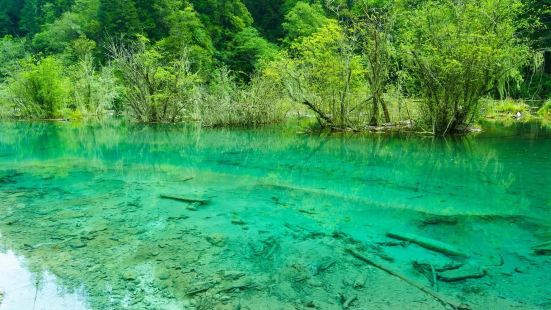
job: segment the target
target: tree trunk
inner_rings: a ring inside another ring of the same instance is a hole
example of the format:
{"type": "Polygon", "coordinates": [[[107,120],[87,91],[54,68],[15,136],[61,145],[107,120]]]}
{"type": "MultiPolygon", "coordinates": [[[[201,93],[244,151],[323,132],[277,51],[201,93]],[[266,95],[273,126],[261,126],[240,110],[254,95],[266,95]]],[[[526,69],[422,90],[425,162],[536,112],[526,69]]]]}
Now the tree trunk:
{"type": "Polygon", "coordinates": [[[383,110],[385,121],[386,123],[390,123],[391,121],[389,113],[388,108],[385,101],[381,98],[380,100],[383,110]]]}
{"type": "Polygon", "coordinates": [[[544,54],[544,72],[548,74],[551,74],[551,51],[545,51],[544,54]]]}
{"type": "Polygon", "coordinates": [[[379,107],[378,100],[378,95],[376,94],[374,94],[373,99],[373,114],[370,123],[371,126],[377,126],[378,124],[378,118],[379,110],[378,112],[379,107]]]}

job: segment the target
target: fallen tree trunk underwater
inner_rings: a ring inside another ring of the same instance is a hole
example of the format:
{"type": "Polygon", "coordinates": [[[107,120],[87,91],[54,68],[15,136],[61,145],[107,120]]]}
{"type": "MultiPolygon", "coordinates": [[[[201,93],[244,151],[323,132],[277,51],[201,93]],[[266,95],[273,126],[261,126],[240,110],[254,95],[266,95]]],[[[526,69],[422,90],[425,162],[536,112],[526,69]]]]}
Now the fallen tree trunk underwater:
{"type": "Polygon", "coordinates": [[[455,256],[459,256],[467,258],[470,256],[458,248],[451,245],[444,243],[440,241],[424,237],[406,233],[398,233],[388,232],[386,235],[391,238],[409,242],[414,243],[425,248],[430,250],[439,252],[448,255],[455,256]]]}
{"type": "Polygon", "coordinates": [[[211,201],[208,199],[192,198],[179,196],[167,195],[161,194],[159,198],[173,200],[188,203],[197,203],[201,205],[205,205],[209,203],[211,201]]]}
{"type": "Polygon", "coordinates": [[[356,258],[385,272],[400,279],[409,284],[413,286],[427,294],[431,296],[447,307],[451,307],[457,310],[467,310],[471,309],[469,305],[460,302],[449,298],[413,280],[398,272],[393,270],[388,267],[381,264],[365,256],[351,248],[347,248],[346,251],[347,252],[356,258]]]}

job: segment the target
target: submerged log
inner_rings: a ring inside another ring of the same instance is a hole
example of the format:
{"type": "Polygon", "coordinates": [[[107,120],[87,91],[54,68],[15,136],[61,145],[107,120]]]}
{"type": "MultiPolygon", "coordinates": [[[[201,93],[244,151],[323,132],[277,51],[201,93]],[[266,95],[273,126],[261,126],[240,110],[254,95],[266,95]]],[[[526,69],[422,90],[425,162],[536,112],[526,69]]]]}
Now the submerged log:
{"type": "Polygon", "coordinates": [[[208,199],[193,198],[180,196],[168,195],[161,194],[160,197],[160,198],[165,199],[178,201],[188,203],[197,203],[201,205],[205,205],[209,203],[210,200],[208,199]]]}
{"type": "Polygon", "coordinates": [[[213,281],[204,281],[206,282],[202,282],[196,283],[187,288],[186,294],[191,296],[208,290],[214,287],[217,283],[213,281]]]}
{"type": "Polygon", "coordinates": [[[219,293],[234,291],[242,291],[244,290],[256,288],[257,286],[255,283],[250,280],[243,280],[232,283],[223,287],[218,290],[219,293]]]}
{"type": "Polygon", "coordinates": [[[547,241],[547,242],[542,243],[532,247],[533,250],[535,254],[540,255],[550,255],[551,253],[551,241],[547,241]]]}
{"type": "Polygon", "coordinates": [[[482,269],[477,266],[467,265],[458,269],[449,270],[438,273],[437,278],[442,281],[447,282],[454,282],[463,281],[469,279],[478,279],[484,277],[487,273],[485,269],[482,269]]]}
{"type": "Polygon", "coordinates": [[[346,251],[350,254],[358,259],[379,269],[389,274],[398,278],[411,285],[434,298],[444,305],[444,306],[459,310],[464,310],[471,309],[469,305],[460,302],[449,298],[437,292],[430,288],[425,286],[386,266],[368,257],[363,255],[351,248],[347,248],[346,251]]]}
{"type": "Polygon", "coordinates": [[[430,250],[442,253],[448,255],[465,257],[469,257],[469,255],[457,248],[451,245],[444,243],[440,241],[424,237],[406,233],[394,233],[390,232],[385,235],[391,238],[411,242],[430,250]]]}
{"type": "Polygon", "coordinates": [[[351,306],[353,302],[357,300],[357,296],[353,296],[345,300],[343,304],[342,305],[343,309],[347,309],[351,306]]]}

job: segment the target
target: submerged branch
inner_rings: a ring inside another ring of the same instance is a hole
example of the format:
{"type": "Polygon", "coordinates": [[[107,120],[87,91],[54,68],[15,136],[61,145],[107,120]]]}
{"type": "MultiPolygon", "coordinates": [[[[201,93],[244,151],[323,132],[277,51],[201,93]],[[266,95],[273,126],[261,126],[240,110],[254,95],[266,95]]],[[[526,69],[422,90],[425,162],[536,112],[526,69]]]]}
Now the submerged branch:
{"type": "Polygon", "coordinates": [[[407,283],[413,286],[436,299],[445,306],[448,307],[448,306],[458,310],[464,310],[471,309],[469,305],[458,302],[460,301],[453,300],[413,280],[398,272],[393,270],[388,267],[381,264],[365,256],[351,248],[347,248],[346,252],[358,259],[383,271],[402,280],[407,283]]]}

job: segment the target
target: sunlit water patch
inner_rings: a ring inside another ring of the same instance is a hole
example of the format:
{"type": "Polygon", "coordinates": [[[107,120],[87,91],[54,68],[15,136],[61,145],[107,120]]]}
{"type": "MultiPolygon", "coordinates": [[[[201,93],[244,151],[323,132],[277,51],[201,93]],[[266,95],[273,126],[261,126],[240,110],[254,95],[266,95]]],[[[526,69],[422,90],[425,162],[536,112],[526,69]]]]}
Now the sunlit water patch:
{"type": "Polygon", "coordinates": [[[83,292],[65,292],[62,287],[57,286],[55,276],[51,275],[46,272],[34,274],[25,267],[23,260],[10,251],[0,252],[0,290],[4,296],[0,305],[0,309],[57,309],[61,308],[66,309],[87,309],[83,292]]]}
{"type": "Polygon", "coordinates": [[[488,128],[480,135],[465,138],[439,139],[413,137],[300,135],[293,128],[253,130],[208,130],[163,126],[89,125],[38,123],[3,123],[0,128],[0,239],[9,258],[17,257],[17,264],[3,266],[0,282],[4,300],[0,309],[13,309],[28,299],[28,292],[12,289],[19,284],[6,274],[27,272],[29,281],[43,279],[52,286],[43,295],[60,297],[59,308],[128,309],[329,309],[404,308],[443,309],[447,303],[474,308],[499,308],[548,309],[551,305],[549,242],[551,238],[551,134],[537,125],[488,128]]]}

